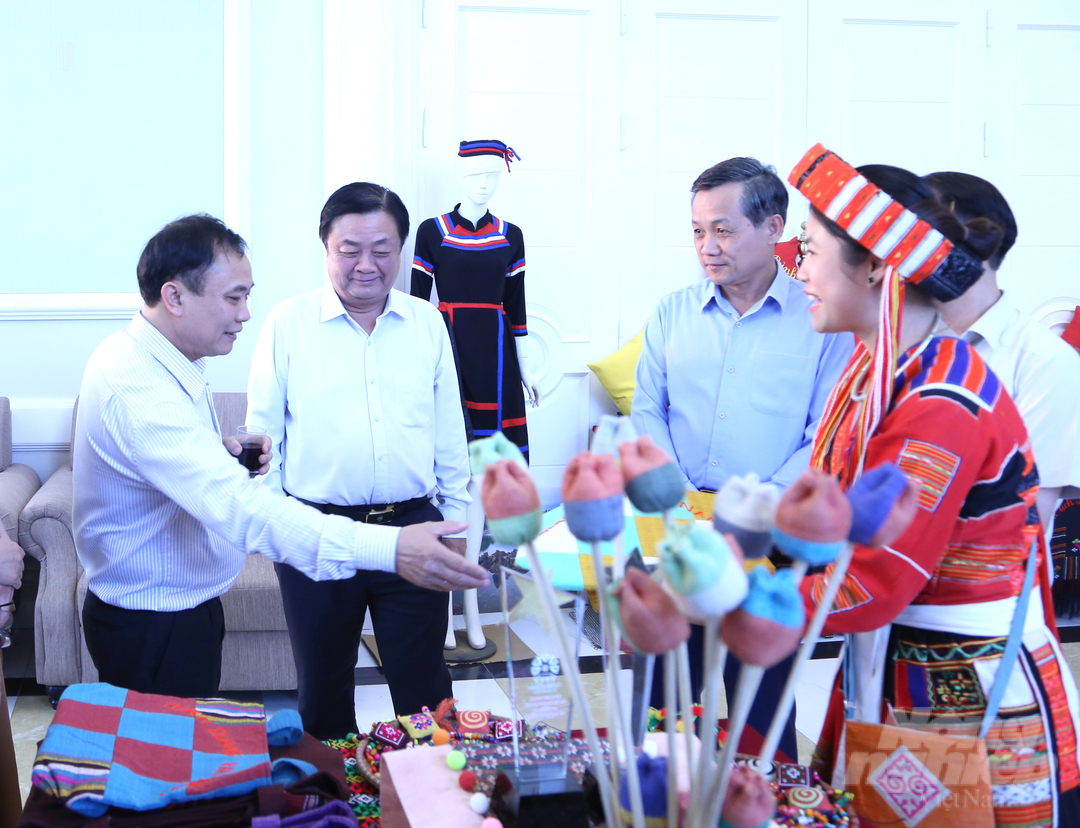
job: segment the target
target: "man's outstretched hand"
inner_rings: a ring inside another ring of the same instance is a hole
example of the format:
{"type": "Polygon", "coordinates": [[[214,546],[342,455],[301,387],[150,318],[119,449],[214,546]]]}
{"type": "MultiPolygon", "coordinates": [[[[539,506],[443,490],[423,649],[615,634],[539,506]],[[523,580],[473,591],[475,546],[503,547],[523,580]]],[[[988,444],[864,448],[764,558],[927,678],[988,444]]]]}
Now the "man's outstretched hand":
{"type": "Polygon", "coordinates": [[[396,573],[409,582],[428,589],[446,592],[456,589],[481,588],[491,585],[490,574],[483,568],[467,561],[463,555],[450,549],[439,539],[443,536],[460,533],[467,527],[465,522],[430,522],[403,527],[399,534],[396,551],[396,573]]]}

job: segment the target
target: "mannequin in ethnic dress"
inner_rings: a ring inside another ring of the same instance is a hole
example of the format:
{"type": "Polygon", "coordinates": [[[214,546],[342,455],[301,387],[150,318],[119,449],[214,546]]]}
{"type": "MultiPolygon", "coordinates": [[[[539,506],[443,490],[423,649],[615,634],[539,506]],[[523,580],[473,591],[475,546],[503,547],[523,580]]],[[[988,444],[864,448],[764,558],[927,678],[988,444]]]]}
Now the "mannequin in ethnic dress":
{"type": "MultiPolygon", "coordinates": [[[[417,232],[410,293],[430,300],[432,284],[437,288],[439,303],[455,351],[469,441],[501,431],[528,456],[529,446],[525,410],[525,395],[534,407],[539,403],[540,391],[519,341],[527,335],[524,286],[525,256],[521,229],[491,214],[486,207],[498,186],[503,168],[518,156],[500,140],[462,142],[459,151],[460,202],[451,212],[423,221],[417,232]]],[[[468,510],[467,558],[477,562],[485,523],[477,480],[468,487],[472,501],[468,510]]],[[[476,590],[467,590],[464,597],[466,631],[470,645],[478,650],[486,644],[480,625],[476,590]]],[[[446,641],[447,650],[456,647],[451,612],[446,641]]]]}

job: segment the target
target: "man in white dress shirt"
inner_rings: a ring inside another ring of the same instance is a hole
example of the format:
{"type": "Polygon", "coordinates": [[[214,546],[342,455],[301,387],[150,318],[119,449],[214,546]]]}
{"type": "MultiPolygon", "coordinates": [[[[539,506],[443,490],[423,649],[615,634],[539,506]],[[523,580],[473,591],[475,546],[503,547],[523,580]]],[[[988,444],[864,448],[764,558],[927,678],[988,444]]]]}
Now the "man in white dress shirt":
{"type": "Polygon", "coordinates": [[[940,202],[951,209],[963,223],[982,216],[1004,229],[1004,240],[994,257],[984,264],[983,276],[962,296],[947,303],[933,302],[945,323],[957,335],[970,342],[1012,396],[1030,436],[1040,481],[1037,505],[1044,531],[1051,525],[1061,496],[1077,497],[1076,487],[1080,487],[1080,357],[1070,346],[1017,307],[1010,292],[999,289],[996,274],[1017,237],[1017,226],[1009,204],[993,184],[977,176],[958,172],[936,172],[925,177],[940,202]]]}
{"type": "Polygon", "coordinates": [[[359,569],[390,572],[431,589],[483,586],[490,582],[486,572],[443,547],[438,536],[463,530],[462,523],[431,523],[401,529],[360,524],[317,511],[255,482],[233,456],[240,448],[233,438],[226,451],[203,373],[205,357],[229,353],[248,315],[247,298],[253,284],[244,241],[214,217],[196,214],[170,223],[148,242],[138,263],[138,281],[145,305],[125,329],[107,338],[90,357],[83,379],[73,447],[73,524],[76,548],[89,582],[82,620],[88,649],[103,681],[134,690],[180,696],[208,696],[218,692],[224,625],[220,599],[241,571],[245,553],[259,552],[276,561],[286,560],[313,578],[346,579],[359,569]]]}
{"type": "MultiPolygon", "coordinates": [[[[320,221],[329,281],[323,288],[292,298],[270,311],[254,352],[248,391],[248,422],[266,427],[275,453],[264,483],[329,513],[378,524],[403,525],[429,520],[464,520],[471,473],[454,356],[441,314],[428,303],[392,288],[399,272],[401,250],[410,230],[407,210],[396,194],[374,183],[353,183],[340,188],[325,202],[320,221]]],[[[299,679],[299,709],[306,729],[320,739],[337,738],[358,730],[354,711],[354,673],[365,610],[369,611],[395,710],[399,715],[415,713],[452,695],[452,683],[443,656],[448,595],[412,585],[391,572],[361,571],[346,581],[318,582],[286,562],[277,566],[299,679]]],[[[464,554],[465,538],[447,538],[444,542],[464,554]]]]}

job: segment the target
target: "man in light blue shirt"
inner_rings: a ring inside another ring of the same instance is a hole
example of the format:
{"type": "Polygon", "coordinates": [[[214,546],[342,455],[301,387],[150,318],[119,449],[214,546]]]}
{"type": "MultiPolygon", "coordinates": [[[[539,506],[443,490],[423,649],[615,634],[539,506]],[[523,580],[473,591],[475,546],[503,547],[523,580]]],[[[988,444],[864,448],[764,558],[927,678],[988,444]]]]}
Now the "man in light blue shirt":
{"type": "MultiPolygon", "coordinates": [[[[808,466],[814,433],[829,394],[853,350],[853,336],[816,334],[801,285],[785,273],[774,253],[786,223],[787,193],[775,170],[751,158],[731,158],[703,172],[692,185],[692,223],[695,245],[706,279],[664,296],[645,327],[643,349],[637,368],[632,411],[633,425],[674,457],[688,489],[717,490],[730,476],[752,472],[784,489],[808,466]]],[[[790,665],[790,659],[767,672],[748,723],[764,734],[790,665]]],[[[696,627],[690,653],[695,698],[700,690],[701,630],[696,627]]],[[[779,748],[796,762],[793,716],[779,748]]],[[[739,670],[730,655],[724,677],[729,697],[739,670]]]]}

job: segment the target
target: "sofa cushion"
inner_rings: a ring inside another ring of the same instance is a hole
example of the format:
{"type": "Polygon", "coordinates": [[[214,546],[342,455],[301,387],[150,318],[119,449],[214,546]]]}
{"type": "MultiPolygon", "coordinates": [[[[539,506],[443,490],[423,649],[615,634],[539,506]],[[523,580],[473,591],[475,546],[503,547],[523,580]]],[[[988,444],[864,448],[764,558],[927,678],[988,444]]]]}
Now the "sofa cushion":
{"type": "Polygon", "coordinates": [[[230,589],[221,597],[227,630],[264,631],[283,631],[287,630],[277,575],[270,560],[259,554],[250,554],[247,558],[239,576],[230,589]]]}

